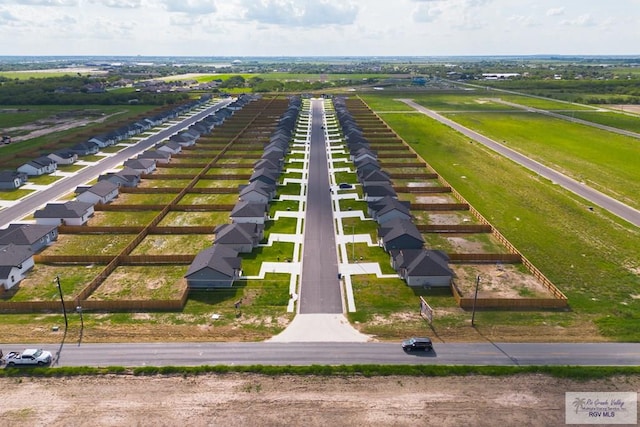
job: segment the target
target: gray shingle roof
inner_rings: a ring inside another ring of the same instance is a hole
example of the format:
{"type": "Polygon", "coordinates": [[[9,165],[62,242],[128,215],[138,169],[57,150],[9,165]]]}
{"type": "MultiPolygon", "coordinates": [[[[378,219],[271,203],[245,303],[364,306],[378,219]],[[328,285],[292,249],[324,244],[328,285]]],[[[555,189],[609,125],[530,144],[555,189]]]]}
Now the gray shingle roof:
{"type": "Polygon", "coordinates": [[[383,215],[391,211],[396,210],[405,214],[411,217],[410,206],[410,201],[401,201],[397,199],[390,196],[386,196],[378,201],[368,203],[371,210],[375,211],[377,216],[383,215]]]}
{"type": "Polygon", "coordinates": [[[77,201],[70,201],[65,203],[49,203],[42,209],[34,211],[34,218],[81,218],[93,205],[92,203],[77,201]]]}
{"type": "Polygon", "coordinates": [[[385,242],[393,240],[401,236],[406,235],[410,236],[422,242],[425,242],[421,234],[413,222],[406,219],[396,218],[383,224],[379,229],[379,236],[383,237],[385,242]]]}
{"type": "Polygon", "coordinates": [[[232,217],[263,217],[267,211],[268,206],[266,203],[254,202],[243,201],[239,201],[234,207],[230,215],[232,217]]]}
{"type": "Polygon", "coordinates": [[[7,245],[0,246],[0,266],[7,267],[16,267],[20,265],[34,255],[29,246],[9,244],[7,245]]]}
{"type": "Polygon", "coordinates": [[[264,229],[263,225],[248,223],[235,223],[231,224],[224,224],[217,227],[214,232],[215,236],[215,244],[239,244],[254,243],[259,235],[260,231],[264,229]]]}
{"type": "Polygon", "coordinates": [[[24,245],[29,246],[36,242],[57,228],[57,226],[53,225],[27,224],[11,224],[7,227],[0,230],[0,245],[14,244],[17,245],[24,245]]]}
{"type": "Polygon", "coordinates": [[[225,245],[215,245],[215,244],[198,253],[189,267],[185,277],[187,277],[205,268],[211,269],[219,272],[229,277],[234,277],[235,270],[241,269],[241,258],[238,257],[238,252],[235,250],[225,245]]]}

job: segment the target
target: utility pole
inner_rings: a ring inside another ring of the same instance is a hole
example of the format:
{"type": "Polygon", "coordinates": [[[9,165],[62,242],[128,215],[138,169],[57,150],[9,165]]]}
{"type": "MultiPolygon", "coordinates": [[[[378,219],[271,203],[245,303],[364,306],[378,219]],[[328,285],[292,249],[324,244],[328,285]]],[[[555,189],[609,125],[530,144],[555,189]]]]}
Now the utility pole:
{"type": "Polygon", "coordinates": [[[76,308],[76,312],[79,314],[81,322],[81,330],[85,329],[84,328],[83,315],[82,307],[81,306],[77,306],[76,308]]]}
{"type": "Polygon", "coordinates": [[[65,332],[68,328],[68,322],[66,308],[64,302],[63,295],[60,282],[59,276],[56,275],[56,278],[55,278],[60,297],[63,312],[65,324],[65,332]]]}
{"type": "Polygon", "coordinates": [[[476,280],[475,292],[472,313],[471,325],[474,326],[475,315],[476,309],[476,305],[480,280],[480,275],[477,275],[476,280]]]}

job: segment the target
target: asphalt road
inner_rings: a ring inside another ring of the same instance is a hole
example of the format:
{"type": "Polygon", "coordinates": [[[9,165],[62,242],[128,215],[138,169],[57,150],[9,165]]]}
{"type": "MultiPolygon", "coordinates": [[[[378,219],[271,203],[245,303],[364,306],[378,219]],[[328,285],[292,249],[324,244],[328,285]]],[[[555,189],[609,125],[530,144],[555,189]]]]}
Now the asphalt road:
{"type": "Polygon", "coordinates": [[[45,189],[33,193],[14,205],[0,211],[0,227],[4,227],[9,224],[31,214],[45,204],[75,190],[77,186],[83,185],[105,172],[120,165],[126,160],[133,157],[190,125],[232,102],[232,99],[226,99],[184,120],[141,141],[135,145],[126,148],[105,159],[94,165],[83,168],[73,175],[60,179],[45,189]]]}
{"type": "Polygon", "coordinates": [[[338,276],[337,250],[329,181],[326,144],[322,127],[323,123],[322,100],[312,100],[312,126],[310,140],[310,150],[306,210],[304,225],[304,235],[302,268],[299,301],[299,313],[303,314],[320,313],[343,313],[342,298],[338,276]]]}
{"type": "MultiPolygon", "coordinates": [[[[257,364],[270,365],[333,365],[376,364],[403,365],[408,364],[522,366],[530,365],[583,366],[640,366],[640,343],[584,343],[580,344],[548,343],[434,343],[434,352],[403,353],[399,343],[334,343],[330,342],[312,343],[175,343],[79,344],[68,339],[64,345],[59,344],[43,345],[54,354],[53,366],[126,366],[130,367],[147,366],[251,365],[257,364]]],[[[4,352],[23,350],[25,346],[7,345],[2,348],[4,352]]]]}
{"type": "Polygon", "coordinates": [[[402,99],[402,101],[418,111],[450,127],[475,141],[479,142],[497,152],[543,177],[548,179],[583,198],[593,204],[605,209],[636,226],[640,226],[640,211],[633,208],[588,186],[554,170],[515,151],[479,133],[469,129],[433,111],[427,109],[408,99],[402,99]]]}

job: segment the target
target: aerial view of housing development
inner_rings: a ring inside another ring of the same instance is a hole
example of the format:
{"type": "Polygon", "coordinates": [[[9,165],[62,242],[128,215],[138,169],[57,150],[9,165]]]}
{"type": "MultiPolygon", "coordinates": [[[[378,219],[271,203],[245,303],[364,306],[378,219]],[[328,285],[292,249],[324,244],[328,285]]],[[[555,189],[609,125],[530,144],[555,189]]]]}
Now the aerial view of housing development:
{"type": "Polygon", "coordinates": [[[13,396],[0,406],[0,425],[99,425],[352,426],[637,425],[640,373],[640,59],[635,42],[640,5],[632,0],[614,4],[539,1],[517,7],[504,0],[401,1],[391,8],[386,2],[230,1],[129,1],[0,3],[0,143],[0,386],[13,396]]]}

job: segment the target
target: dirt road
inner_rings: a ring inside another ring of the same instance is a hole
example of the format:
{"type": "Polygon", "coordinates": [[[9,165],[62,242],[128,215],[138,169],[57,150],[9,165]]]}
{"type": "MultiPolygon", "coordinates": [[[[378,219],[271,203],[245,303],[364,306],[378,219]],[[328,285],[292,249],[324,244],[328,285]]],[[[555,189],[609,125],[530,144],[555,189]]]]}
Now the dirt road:
{"type": "Polygon", "coordinates": [[[155,377],[111,376],[56,378],[0,378],[0,388],[6,397],[0,407],[0,426],[26,425],[75,426],[149,425],[158,426],[291,426],[295,425],[316,426],[413,426],[417,425],[462,426],[565,425],[565,391],[637,391],[640,387],[640,377],[631,377],[579,382],[540,375],[528,375],[505,377],[457,377],[435,378],[394,376],[369,378],[359,377],[304,377],[292,376],[270,377],[253,374],[226,374],[189,377],[155,377]]]}

